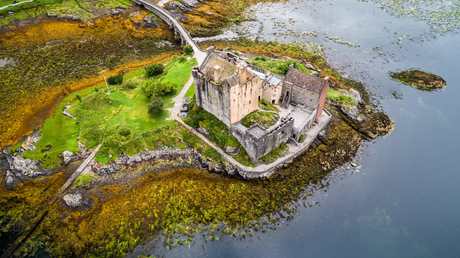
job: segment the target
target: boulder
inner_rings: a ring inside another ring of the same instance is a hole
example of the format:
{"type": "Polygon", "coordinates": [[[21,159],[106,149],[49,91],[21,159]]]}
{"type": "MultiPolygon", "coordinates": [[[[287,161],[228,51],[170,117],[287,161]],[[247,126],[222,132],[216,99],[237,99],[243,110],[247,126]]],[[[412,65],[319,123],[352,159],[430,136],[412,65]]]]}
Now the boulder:
{"type": "Polygon", "coordinates": [[[225,151],[228,153],[233,153],[235,150],[233,147],[229,146],[225,146],[225,151]]]}
{"type": "Polygon", "coordinates": [[[86,210],[86,208],[91,208],[94,204],[94,200],[89,197],[85,191],[80,191],[68,193],[62,199],[62,201],[65,207],[70,211],[80,208],[81,208],[82,211],[86,210]]]}
{"type": "Polygon", "coordinates": [[[61,164],[64,165],[68,165],[75,161],[77,158],[78,157],[71,152],[67,150],[62,153],[61,154],[62,160],[61,164]]]}
{"type": "Polygon", "coordinates": [[[197,130],[199,130],[197,131],[205,135],[208,135],[209,133],[205,127],[200,126],[197,130]]]}

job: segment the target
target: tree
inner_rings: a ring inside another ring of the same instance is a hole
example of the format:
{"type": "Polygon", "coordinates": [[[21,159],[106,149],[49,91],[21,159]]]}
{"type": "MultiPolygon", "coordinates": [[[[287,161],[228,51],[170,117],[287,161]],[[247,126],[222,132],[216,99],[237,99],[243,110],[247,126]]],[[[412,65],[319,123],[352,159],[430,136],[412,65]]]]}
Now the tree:
{"type": "Polygon", "coordinates": [[[123,74],[119,74],[115,76],[110,76],[107,80],[107,82],[109,85],[113,85],[120,84],[123,82],[123,74]]]}
{"type": "Polygon", "coordinates": [[[163,82],[159,83],[154,81],[147,81],[142,87],[141,89],[144,95],[150,98],[150,97],[155,96],[157,97],[176,92],[176,84],[169,82],[163,82]]]}
{"type": "Polygon", "coordinates": [[[76,97],[81,103],[82,99],[81,96],[77,94],[76,97]]]}
{"type": "Polygon", "coordinates": [[[185,45],[183,48],[183,50],[186,55],[190,55],[193,53],[193,49],[192,46],[188,45],[185,45]]]}
{"type": "Polygon", "coordinates": [[[151,98],[151,102],[148,106],[148,113],[152,115],[156,115],[162,112],[163,110],[163,106],[164,104],[162,100],[158,97],[153,97],[151,98]]]}
{"type": "Polygon", "coordinates": [[[155,63],[151,65],[150,65],[145,68],[147,77],[151,77],[162,74],[164,71],[164,65],[160,63],[155,63]]]}

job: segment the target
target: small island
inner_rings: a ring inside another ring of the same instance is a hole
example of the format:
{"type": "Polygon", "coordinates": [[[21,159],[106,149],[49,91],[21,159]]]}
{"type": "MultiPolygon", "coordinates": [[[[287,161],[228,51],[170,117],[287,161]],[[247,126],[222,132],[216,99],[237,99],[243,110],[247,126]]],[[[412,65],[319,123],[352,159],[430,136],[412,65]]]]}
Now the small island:
{"type": "Polygon", "coordinates": [[[394,79],[403,83],[407,85],[412,86],[418,89],[428,91],[436,90],[444,88],[446,85],[446,81],[440,76],[430,73],[419,70],[413,69],[415,70],[409,70],[398,72],[390,72],[390,76],[394,79]]]}

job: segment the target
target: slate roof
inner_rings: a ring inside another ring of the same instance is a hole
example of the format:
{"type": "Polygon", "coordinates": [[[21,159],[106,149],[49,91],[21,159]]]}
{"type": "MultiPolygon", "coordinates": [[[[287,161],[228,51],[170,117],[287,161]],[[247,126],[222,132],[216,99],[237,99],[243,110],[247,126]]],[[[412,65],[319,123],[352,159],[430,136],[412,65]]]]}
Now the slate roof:
{"type": "Polygon", "coordinates": [[[314,76],[310,75],[306,73],[291,67],[288,71],[285,78],[285,82],[287,82],[291,83],[296,86],[315,92],[319,94],[321,90],[325,83],[324,82],[321,78],[314,76]]]}
{"type": "Polygon", "coordinates": [[[272,76],[268,79],[268,83],[272,85],[277,86],[282,80],[282,79],[274,75],[272,76]]]}

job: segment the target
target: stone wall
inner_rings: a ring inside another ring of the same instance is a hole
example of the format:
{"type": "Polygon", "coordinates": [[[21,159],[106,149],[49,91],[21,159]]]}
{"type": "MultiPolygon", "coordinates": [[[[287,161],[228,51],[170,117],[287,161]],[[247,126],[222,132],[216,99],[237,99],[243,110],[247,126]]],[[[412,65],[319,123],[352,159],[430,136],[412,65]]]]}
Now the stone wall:
{"type": "Polygon", "coordinates": [[[244,131],[232,125],[230,129],[232,133],[238,140],[243,146],[253,162],[257,163],[260,158],[266,155],[279,146],[283,142],[287,141],[291,134],[294,123],[294,118],[289,118],[287,119],[282,119],[281,124],[269,131],[265,131],[261,136],[257,136],[251,133],[251,129],[260,126],[256,124],[244,131]]]}
{"type": "Polygon", "coordinates": [[[304,134],[310,129],[314,122],[316,117],[317,111],[318,110],[314,110],[299,128],[295,128],[293,127],[292,133],[294,136],[293,138],[297,141],[299,141],[301,135],[304,134]]]}
{"type": "Polygon", "coordinates": [[[227,81],[223,79],[222,84],[218,85],[208,79],[200,72],[198,67],[192,67],[192,75],[195,81],[195,92],[196,104],[204,109],[208,112],[214,114],[217,118],[223,122],[228,126],[232,125],[231,124],[230,115],[231,106],[230,108],[230,87],[227,81]]]}
{"type": "Polygon", "coordinates": [[[319,97],[320,97],[318,93],[313,92],[294,85],[288,82],[284,81],[283,84],[283,90],[282,94],[283,98],[285,96],[287,92],[289,92],[290,98],[290,103],[294,103],[298,105],[305,105],[305,109],[306,108],[310,110],[314,110],[318,107],[319,97]]]}

